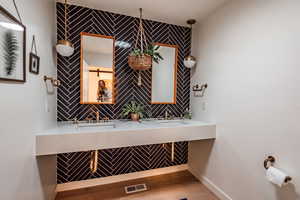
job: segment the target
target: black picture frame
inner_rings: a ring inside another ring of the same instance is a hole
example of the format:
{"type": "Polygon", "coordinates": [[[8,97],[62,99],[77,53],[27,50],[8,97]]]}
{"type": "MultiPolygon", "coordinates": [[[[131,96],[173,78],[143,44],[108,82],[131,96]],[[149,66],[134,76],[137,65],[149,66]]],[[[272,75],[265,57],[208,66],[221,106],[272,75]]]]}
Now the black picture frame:
{"type": "MultiPolygon", "coordinates": [[[[4,81],[15,82],[25,83],[26,81],[26,27],[17,19],[4,8],[1,5],[0,7],[0,15],[1,15],[12,21],[22,27],[23,29],[22,39],[23,43],[20,49],[22,49],[22,54],[21,54],[23,57],[22,62],[23,66],[21,66],[23,71],[21,72],[24,74],[22,74],[20,79],[16,79],[12,78],[2,77],[0,75],[0,81],[4,81]]],[[[2,52],[1,54],[0,52],[0,57],[3,56],[2,52]]]]}
{"type": "Polygon", "coordinates": [[[40,57],[35,54],[31,52],[30,55],[29,70],[31,73],[36,74],[38,75],[39,73],[40,57]]]}

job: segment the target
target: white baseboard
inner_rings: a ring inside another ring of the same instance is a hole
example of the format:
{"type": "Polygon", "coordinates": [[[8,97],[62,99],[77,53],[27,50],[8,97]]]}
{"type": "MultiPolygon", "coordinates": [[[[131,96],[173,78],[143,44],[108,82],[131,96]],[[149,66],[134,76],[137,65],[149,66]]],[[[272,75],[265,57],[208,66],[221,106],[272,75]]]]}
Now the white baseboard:
{"type": "Polygon", "coordinates": [[[132,180],[136,179],[149,177],[178,172],[181,171],[188,170],[188,166],[189,165],[185,164],[183,165],[173,166],[164,168],[154,169],[145,171],[137,172],[126,174],[107,177],[102,178],[98,178],[80,181],[77,181],[68,183],[58,184],[56,190],[58,192],[60,192],[72,190],[85,188],[103,185],[115,183],[119,182],[132,180]]]}
{"type": "Polygon", "coordinates": [[[207,178],[205,177],[201,177],[200,180],[203,185],[204,185],[219,198],[222,200],[234,200],[228,195],[221,189],[217,186],[211,181],[207,178]]]}
{"type": "Polygon", "coordinates": [[[192,170],[188,170],[197,178],[198,178],[201,183],[205,186],[212,192],[221,200],[233,200],[230,196],[226,194],[223,190],[216,185],[210,180],[206,177],[202,176],[202,177],[197,176],[192,170]]]}

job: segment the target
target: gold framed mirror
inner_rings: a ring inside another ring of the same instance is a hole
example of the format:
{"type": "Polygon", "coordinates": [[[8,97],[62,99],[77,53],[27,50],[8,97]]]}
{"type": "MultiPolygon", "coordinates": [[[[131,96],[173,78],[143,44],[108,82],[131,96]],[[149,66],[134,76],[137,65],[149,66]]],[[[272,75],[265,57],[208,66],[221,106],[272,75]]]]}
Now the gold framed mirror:
{"type": "Polygon", "coordinates": [[[80,96],[80,104],[115,104],[115,38],[112,36],[108,36],[97,34],[86,33],[82,32],[81,35],[81,65],[80,96]]]}
{"type": "Polygon", "coordinates": [[[153,62],[152,69],[152,77],[151,98],[151,104],[176,104],[177,89],[177,85],[178,53],[178,46],[176,45],[165,44],[159,43],[154,44],[161,47],[157,50],[163,58],[163,60],[161,60],[157,63],[153,62]]]}

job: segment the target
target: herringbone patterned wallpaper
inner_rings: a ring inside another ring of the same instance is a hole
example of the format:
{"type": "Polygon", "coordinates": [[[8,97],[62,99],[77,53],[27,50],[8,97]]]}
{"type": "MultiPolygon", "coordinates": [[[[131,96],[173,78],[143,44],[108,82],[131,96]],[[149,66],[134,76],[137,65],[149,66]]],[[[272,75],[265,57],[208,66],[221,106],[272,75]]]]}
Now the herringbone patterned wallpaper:
{"type": "MultiPolygon", "coordinates": [[[[191,45],[191,30],[184,27],[147,20],[143,20],[148,42],[155,42],[178,45],[179,47],[179,53],[177,79],[177,105],[151,105],[151,70],[142,72],[143,82],[143,87],[137,86],[137,81],[138,73],[132,70],[127,63],[127,57],[131,49],[116,46],[115,53],[115,61],[116,81],[115,86],[117,91],[116,104],[112,105],[80,105],[80,33],[85,32],[113,36],[119,41],[123,41],[133,44],[137,33],[139,20],[136,18],[82,7],[78,6],[70,5],[68,10],[69,16],[69,38],[74,45],[75,51],[71,57],[63,57],[58,54],[57,65],[57,75],[62,84],[58,89],[57,116],[57,121],[64,121],[71,120],[75,118],[82,120],[86,118],[89,114],[91,109],[99,111],[101,116],[108,117],[112,119],[120,119],[123,106],[133,100],[144,105],[148,113],[153,117],[163,116],[165,111],[168,110],[175,116],[180,116],[189,106],[190,84],[190,71],[184,67],[183,62],[184,57],[189,54],[191,45]]],[[[127,173],[187,163],[188,142],[176,143],[176,158],[174,162],[170,161],[169,153],[170,149],[168,146],[154,145],[105,150],[100,151],[98,172],[92,175],[89,171],[89,152],[83,152],[63,154],[58,156],[58,183],[62,183],[67,182],[127,173]]],[[[64,39],[64,7],[62,3],[57,3],[57,40],[64,39]]]]}
{"type": "Polygon", "coordinates": [[[175,158],[173,163],[171,159],[171,144],[161,145],[151,145],[131,147],[112,149],[100,150],[98,156],[98,169],[96,173],[92,174],[90,171],[90,152],[81,152],[61,154],[58,156],[57,181],[59,183],[64,183],[74,181],[86,180],[87,179],[104,177],[135,172],[147,170],[178,165],[187,163],[188,153],[188,142],[179,142],[175,144],[175,158]]]}

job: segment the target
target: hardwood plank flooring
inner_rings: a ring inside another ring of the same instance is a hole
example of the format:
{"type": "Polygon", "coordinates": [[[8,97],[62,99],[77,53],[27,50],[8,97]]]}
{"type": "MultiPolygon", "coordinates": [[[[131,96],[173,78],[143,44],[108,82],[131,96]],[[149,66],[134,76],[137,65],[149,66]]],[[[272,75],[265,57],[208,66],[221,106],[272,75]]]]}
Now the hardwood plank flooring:
{"type": "Polygon", "coordinates": [[[212,193],[193,176],[187,171],[175,173],[170,174],[139,179],[129,181],[106,185],[76,190],[69,191],[58,193],[56,200],[178,200],[186,198],[189,200],[218,200],[218,198],[212,193]],[[147,183],[148,191],[127,195],[125,192],[124,187],[130,185],[140,184],[141,183],[147,183]]]}

